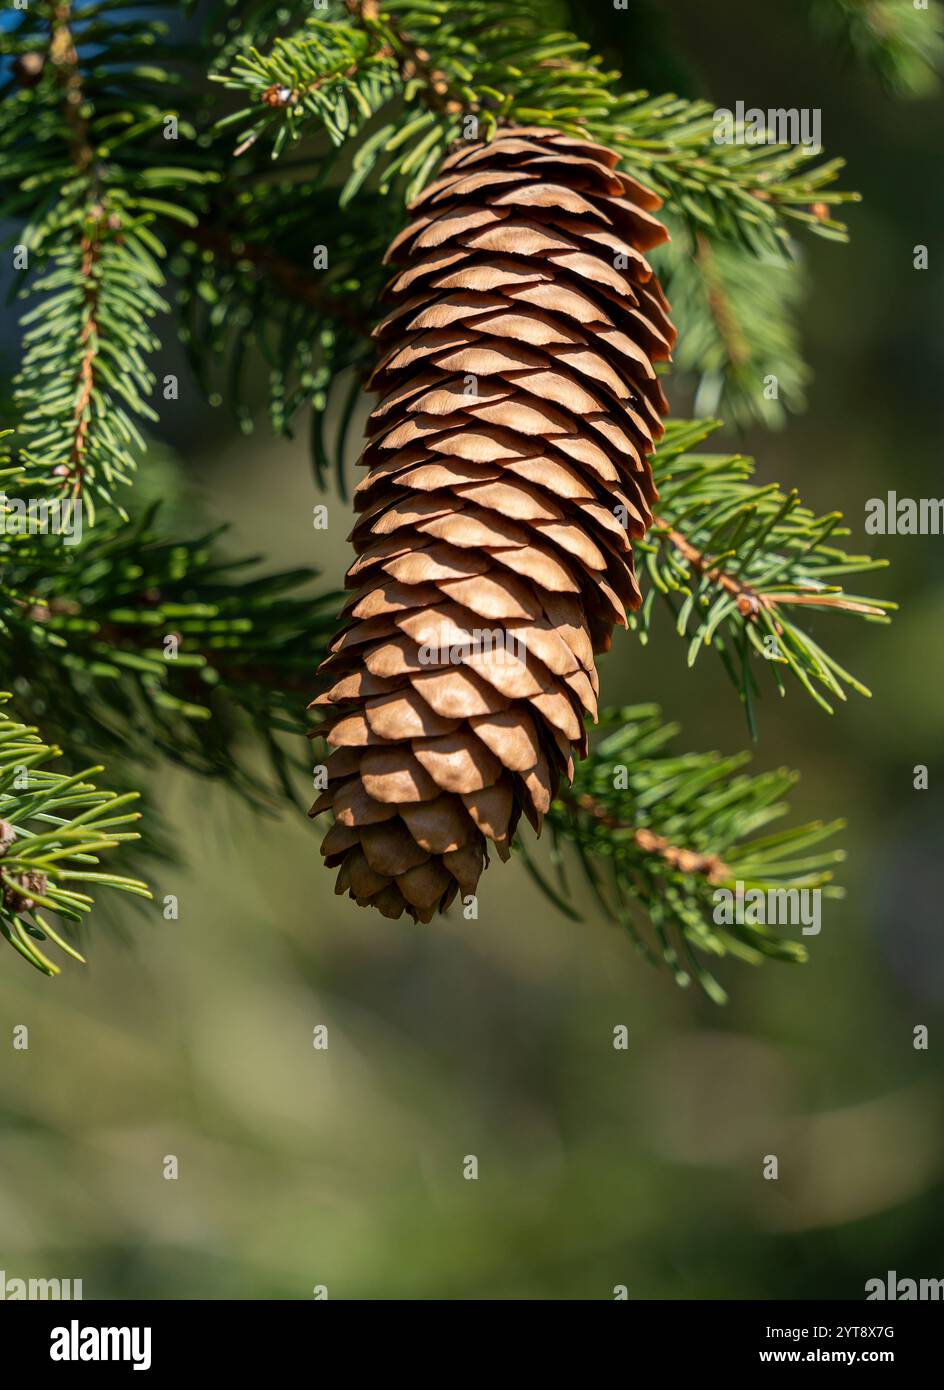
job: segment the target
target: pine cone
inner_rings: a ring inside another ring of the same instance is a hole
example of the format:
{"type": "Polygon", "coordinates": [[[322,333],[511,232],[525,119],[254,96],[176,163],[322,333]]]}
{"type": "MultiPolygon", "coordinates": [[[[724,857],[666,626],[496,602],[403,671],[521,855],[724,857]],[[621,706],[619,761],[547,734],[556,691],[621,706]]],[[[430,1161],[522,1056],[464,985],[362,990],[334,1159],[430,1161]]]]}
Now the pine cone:
{"type": "Polygon", "coordinates": [[[618,156],[606,148],[541,128],[506,128],[491,144],[469,144],[446,159],[437,179],[410,205],[414,220],[394,240],[385,259],[403,267],[385,292],[396,307],[374,332],[385,351],[368,385],[383,396],[371,415],[361,463],[370,470],[358,485],[346,623],[320,670],[334,682],[313,704],[328,707],[328,786],[310,813],[331,809],[335,820],[321,847],[327,864],[340,867],[336,889],[385,914],[428,921],[460,892],[474,894],[490,840],[505,860],[522,811],[537,831],[563,776],[573,777],[573,754],[586,755],[585,714],[595,718],[598,681],[593,654],[609,649],[613,627],[640,603],[630,539],[646,534],[656,493],[647,459],[668,407],[651,362],[668,357],[674,338],[663,293],[642,253],[667,238],[652,212],[661,200],[616,169],[618,156]]]}

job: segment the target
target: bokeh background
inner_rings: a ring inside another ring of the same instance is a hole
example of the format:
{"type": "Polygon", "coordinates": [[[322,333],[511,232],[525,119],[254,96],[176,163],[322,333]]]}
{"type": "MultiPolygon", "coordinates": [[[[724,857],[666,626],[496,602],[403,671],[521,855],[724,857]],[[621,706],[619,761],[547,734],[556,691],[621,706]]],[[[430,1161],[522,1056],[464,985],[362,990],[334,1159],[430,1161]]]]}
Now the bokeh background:
{"type": "MultiPolygon", "coordinates": [[[[721,964],[731,1003],[722,1010],[645,965],[616,927],[589,911],[583,926],[560,919],[518,865],[494,865],[482,882],[478,922],[450,918],[427,928],[385,921],[333,895],[313,827],[294,812],[261,820],[221,791],[175,773],[153,779],[148,794],[177,835],[187,860],[154,871],[155,893],[178,895],[179,921],[122,907],[117,924],[95,918],[88,963],[48,982],[5,951],[0,993],[0,1266],[9,1276],[82,1277],[87,1298],[308,1298],[319,1284],[334,1298],[609,1298],[620,1284],[635,1298],[858,1298],[873,1276],[944,1277],[944,837],[944,568],[941,537],[865,537],[864,502],[892,487],[902,496],[942,496],[942,101],[898,101],[811,37],[800,7],[678,0],[617,13],[605,2],[587,8],[584,30],[638,85],[708,96],[720,105],[821,107],[827,152],[848,157],[845,185],[863,191],[848,248],[806,239],[805,353],[815,373],[807,412],[781,432],[734,440],[758,458],[760,480],[795,484],[814,508],[847,512],[856,549],[876,548],[893,566],[872,583],[903,606],[891,629],[821,616],[834,650],[874,691],[827,718],[797,688],[762,701],[755,765],[797,767],[796,819],[848,817],[845,902],[828,905],[808,966],[721,964]],[[12,1027],[28,1024],[29,1051],[11,1050],[12,1027]],[[930,270],[912,268],[917,243],[930,247],[930,270]],[[930,790],[913,790],[915,765],[930,768],[930,790]],[[762,1178],[766,1154],[779,1156],[779,1181],[762,1178]],[[629,1050],[613,1051],[613,1028],[628,1026],[629,1050]],[[478,1157],[479,1181],[462,1179],[464,1157],[478,1157]],[[928,1051],[913,1048],[915,1026],[930,1028],[928,1051]],[[315,1026],[328,1026],[328,1050],[312,1048],[315,1026]],[[164,1180],[163,1158],[178,1158],[179,1180],[164,1180]]],[[[230,547],[264,554],[272,566],[314,563],[336,584],[346,561],[347,505],[332,497],[328,532],[311,530],[314,493],[304,444],[237,434],[223,408],[208,416],[191,382],[163,424],[168,463],[160,485],[176,494],[182,525],[231,521],[230,547]]],[[[710,655],[689,673],[682,645],[666,627],[645,652],[624,634],[602,671],[608,701],[655,699],[684,725],[684,746],[735,751],[749,739],[736,696],[710,655]]],[[[691,406],[684,381],[669,391],[677,414],[691,406]]],[[[172,345],[165,370],[184,369],[172,345]]]]}

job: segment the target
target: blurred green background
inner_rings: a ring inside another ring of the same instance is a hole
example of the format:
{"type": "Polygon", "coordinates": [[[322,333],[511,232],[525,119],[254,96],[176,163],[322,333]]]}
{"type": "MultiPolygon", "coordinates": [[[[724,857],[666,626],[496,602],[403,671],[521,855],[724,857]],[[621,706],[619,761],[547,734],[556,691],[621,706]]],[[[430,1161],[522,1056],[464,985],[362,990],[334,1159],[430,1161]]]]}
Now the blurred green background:
{"type": "MultiPolygon", "coordinates": [[[[294,812],[261,820],[221,791],[178,774],[158,777],[148,794],[185,845],[188,863],[154,872],[154,892],[179,896],[179,921],[120,907],[120,932],[94,916],[89,963],[48,982],[6,951],[0,993],[0,1267],[11,1277],[82,1277],[87,1298],[308,1298],[319,1284],[334,1298],[609,1298],[620,1284],[635,1298],[860,1298],[871,1276],[944,1277],[944,964],[941,787],[944,776],[944,570],[941,537],[869,538],[863,532],[865,500],[894,487],[902,497],[941,495],[942,283],[940,269],[942,102],[895,100],[811,38],[800,7],[683,0],[617,12],[602,2],[587,11],[584,31],[639,84],[708,96],[721,105],[821,107],[826,152],[848,156],[845,184],[866,196],[850,213],[851,246],[804,241],[809,287],[803,322],[807,357],[815,373],[808,412],[779,434],[736,440],[759,459],[759,479],[797,485],[810,506],[847,512],[854,549],[876,549],[893,563],[873,584],[904,607],[890,630],[821,615],[836,653],[874,690],[828,719],[798,689],[763,699],[755,766],[795,765],[804,775],[794,797],[795,818],[848,816],[845,902],[829,905],[807,967],[720,965],[732,1002],[723,1011],[644,965],[616,927],[593,915],[580,927],[558,917],[516,864],[494,863],[481,884],[478,922],[391,923],[333,896],[313,826],[294,812]],[[930,767],[930,790],[913,791],[914,765],[930,767]],[[27,1024],[29,1050],[9,1047],[13,1026],[27,1024]],[[913,270],[913,247],[930,246],[930,270],[913,270]],[[766,1154],[779,1156],[779,1181],[761,1177],[766,1154]],[[628,1026],[629,1050],[613,1051],[613,1028],[628,1026]],[[462,1179],[464,1157],[478,1157],[479,1181],[462,1179]],[[929,1050],[913,1049],[916,1025],[930,1028],[929,1050]],[[164,1180],[163,1158],[177,1156],[179,1180],[164,1180]],[[312,1047],[315,1026],[328,1026],[328,1050],[312,1047]]],[[[346,563],[347,506],[333,497],[328,532],[311,529],[314,493],[304,444],[236,435],[223,408],[207,417],[191,384],[165,427],[183,462],[183,524],[232,520],[232,549],[263,553],[274,567],[313,562],[336,584],[346,563]]],[[[601,670],[606,702],[655,699],[684,724],[684,746],[734,751],[748,742],[738,700],[710,655],[689,673],[683,646],[665,626],[648,651],[623,634],[601,670]]],[[[675,413],[691,409],[686,382],[669,387],[675,413]]]]}

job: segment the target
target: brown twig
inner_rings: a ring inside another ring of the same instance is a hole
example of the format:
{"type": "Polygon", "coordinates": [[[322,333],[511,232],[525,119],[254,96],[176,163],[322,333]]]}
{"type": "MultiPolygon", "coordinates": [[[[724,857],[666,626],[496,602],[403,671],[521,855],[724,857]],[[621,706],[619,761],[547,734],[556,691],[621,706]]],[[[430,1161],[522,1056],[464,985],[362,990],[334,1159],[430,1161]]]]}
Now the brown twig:
{"type": "Polygon", "coordinates": [[[771,596],[761,594],[712,563],[702,552],[679,531],[671,527],[669,523],[658,517],[653,519],[653,526],[663,531],[666,539],[698,573],[703,575],[735,598],[740,614],[752,620],[756,619],[762,609],[773,611],[773,601],[771,596]]]}
{"type": "Polygon", "coordinates": [[[82,259],[81,272],[85,309],[85,316],[79,339],[82,351],[77,380],[77,393],[73,411],[73,434],[68,466],[61,465],[63,472],[63,487],[70,487],[73,498],[80,496],[84,477],[84,459],[91,416],[90,406],[94,383],[94,369],[97,352],[97,318],[99,293],[95,270],[100,252],[100,239],[93,233],[86,233],[81,241],[82,259]]]}
{"type": "Polygon", "coordinates": [[[346,300],[323,290],[293,262],[264,248],[241,239],[235,242],[222,231],[204,220],[194,228],[187,228],[180,234],[218,255],[233,266],[247,260],[262,274],[270,278],[288,298],[303,301],[319,311],[343,322],[359,336],[370,338],[371,325],[357,313],[346,300]]]}
{"type": "Polygon", "coordinates": [[[90,407],[95,381],[95,363],[98,352],[97,323],[100,291],[96,271],[101,252],[101,233],[111,222],[97,198],[99,180],[95,171],[95,156],[88,122],[82,112],[84,96],[78,56],[71,27],[72,6],[69,0],[61,0],[51,15],[49,56],[61,94],[64,117],[69,130],[72,161],[79,174],[89,177],[91,194],[94,200],[81,240],[81,273],[84,301],[84,318],[79,340],[82,350],[76,381],[76,395],[73,410],[72,440],[68,462],[61,464],[53,471],[62,478],[61,486],[75,498],[81,495],[85,469],[84,462],[91,416],[90,407]]]}
{"type": "Polygon", "coordinates": [[[62,96],[64,115],[70,131],[73,162],[80,173],[87,171],[94,163],[94,153],[87,122],[81,111],[84,96],[78,56],[71,28],[71,0],[61,0],[52,13],[50,24],[50,38],[49,55],[62,96]]]}
{"type": "MultiPolygon", "coordinates": [[[[761,593],[716,565],[683,534],[660,517],[653,519],[653,528],[663,531],[663,536],[693,568],[734,598],[741,615],[752,621],[756,620],[762,611],[775,615],[778,607],[798,605],[831,609],[868,616],[883,616],[884,609],[848,599],[842,592],[819,592],[815,590],[798,593],[761,593]]],[[[782,630],[774,617],[776,631],[782,630]]]]}
{"type": "Polygon", "coordinates": [[[564,792],[561,797],[589,815],[598,823],[610,829],[631,831],[636,845],[644,853],[658,855],[670,869],[683,873],[703,875],[711,885],[723,882],[731,877],[731,870],[719,856],[701,853],[673,845],[668,838],[657,834],[650,829],[633,827],[613,816],[589,794],[583,793],[564,792]]]}
{"type": "Polygon", "coordinates": [[[695,261],[705,281],[709,309],[717,326],[729,360],[737,367],[745,365],[752,358],[750,344],[744,335],[736,318],[718,272],[713,250],[707,238],[700,232],[696,238],[695,261]]]}

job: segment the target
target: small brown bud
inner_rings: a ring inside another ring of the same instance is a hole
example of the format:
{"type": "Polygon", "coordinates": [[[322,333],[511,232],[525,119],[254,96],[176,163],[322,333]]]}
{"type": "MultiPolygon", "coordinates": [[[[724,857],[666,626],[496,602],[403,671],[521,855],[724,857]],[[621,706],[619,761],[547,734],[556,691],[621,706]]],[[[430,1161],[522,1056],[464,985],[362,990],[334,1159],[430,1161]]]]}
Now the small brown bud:
{"type": "Polygon", "coordinates": [[[262,100],[266,105],[277,108],[285,107],[293,103],[297,97],[297,93],[284,85],[273,84],[262,94],[262,100]]]}
{"type": "Polygon", "coordinates": [[[3,894],[3,905],[11,912],[18,914],[32,911],[37,906],[31,894],[41,897],[45,895],[48,884],[46,875],[31,869],[19,879],[17,888],[5,886],[3,894]]]}

